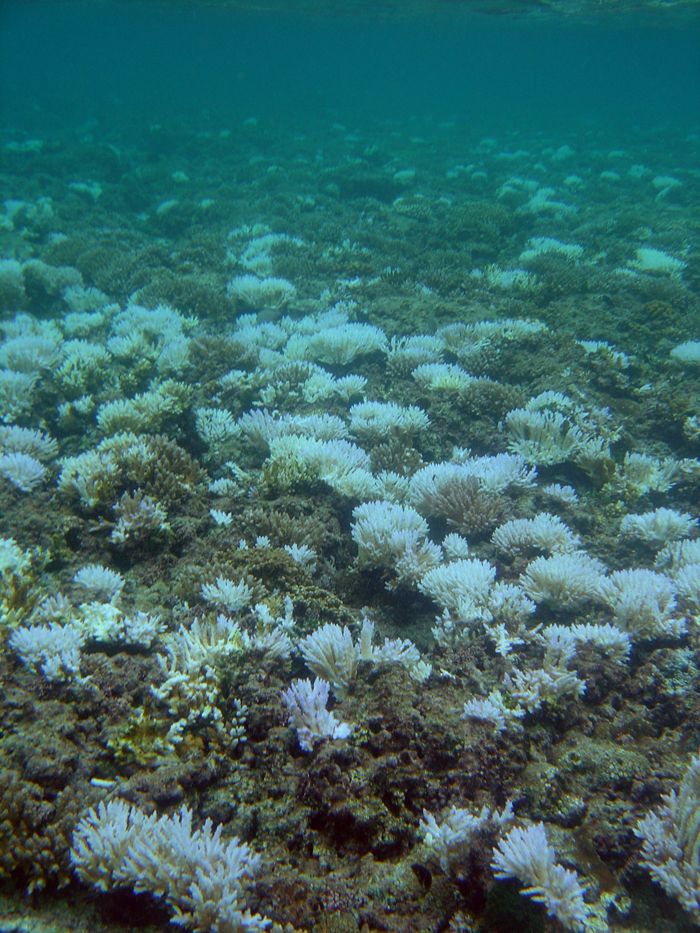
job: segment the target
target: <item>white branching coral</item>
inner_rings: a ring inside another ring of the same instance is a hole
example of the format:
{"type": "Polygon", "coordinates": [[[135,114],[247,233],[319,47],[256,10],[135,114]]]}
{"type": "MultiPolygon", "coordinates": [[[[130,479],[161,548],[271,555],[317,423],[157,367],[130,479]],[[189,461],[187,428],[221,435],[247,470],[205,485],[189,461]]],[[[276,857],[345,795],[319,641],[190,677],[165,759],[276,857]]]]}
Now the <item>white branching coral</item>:
{"type": "Polygon", "coordinates": [[[366,452],[350,442],[340,439],[325,441],[294,435],[287,435],[270,439],[270,455],[268,463],[283,469],[287,467],[303,467],[311,476],[315,475],[340,494],[363,499],[375,498],[379,485],[370,472],[370,458],[366,452]]]}
{"type": "Polygon", "coordinates": [[[222,447],[239,436],[241,432],[240,428],[229,411],[223,408],[201,407],[195,410],[195,425],[197,433],[213,454],[220,452],[222,447]]]}
{"type": "Polygon", "coordinates": [[[497,879],[516,879],[523,884],[522,893],[545,906],[549,916],[557,919],[566,930],[582,931],[586,924],[588,909],[583,899],[584,890],[579,881],[577,873],[558,864],[555,852],[548,842],[544,824],[540,823],[524,827],[515,827],[502,839],[494,850],[492,866],[497,879]]]}
{"type": "Polygon", "coordinates": [[[0,455],[0,474],[22,492],[31,492],[41,483],[46,474],[46,470],[39,460],[28,454],[14,451],[0,455]]]}
{"type": "Polygon", "coordinates": [[[327,708],[329,693],[329,683],[318,677],[313,683],[308,679],[296,679],[283,694],[283,699],[287,707],[290,723],[296,730],[301,750],[309,752],[313,750],[314,742],[323,738],[344,739],[350,735],[352,728],[349,724],[339,721],[327,708]]]}
{"type": "Polygon", "coordinates": [[[119,573],[99,564],[93,563],[80,568],[73,577],[74,582],[85,589],[94,599],[112,601],[119,597],[125,583],[124,577],[119,573]]]}
{"type": "Polygon", "coordinates": [[[403,435],[414,435],[426,430],[430,424],[427,414],[420,408],[414,405],[402,406],[392,402],[365,401],[351,406],[349,413],[350,419],[350,429],[355,436],[362,440],[376,440],[392,434],[403,435]]]}
{"type": "Polygon", "coordinates": [[[218,576],[215,583],[204,583],[201,588],[202,597],[207,601],[229,612],[235,613],[249,606],[253,595],[251,588],[242,580],[236,583],[222,576],[218,576]]]}
{"type": "Polygon", "coordinates": [[[166,305],[159,305],[153,310],[131,303],[114,317],[110,336],[107,341],[107,349],[114,357],[150,364],[160,373],[177,373],[187,365],[189,350],[189,338],[185,335],[197,325],[197,319],[193,316],[184,316],[177,310],[166,305]]]}
{"type": "Polygon", "coordinates": [[[557,554],[550,557],[538,557],[528,565],[520,580],[521,585],[527,594],[537,603],[546,603],[558,609],[572,609],[588,601],[600,599],[602,590],[605,569],[603,563],[581,551],[564,554],[557,554]]]}
{"type": "Polygon", "coordinates": [[[500,493],[510,488],[523,488],[533,486],[537,471],[527,466],[522,457],[510,454],[499,454],[491,456],[473,457],[469,450],[457,448],[454,453],[457,462],[446,462],[429,465],[418,470],[411,479],[410,492],[411,503],[420,511],[428,515],[437,515],[442,513],[441,500],[445,493],[445,487],[455,483],[463,483],[470,480],[474,481],[480,490],[489,493],[500,493]]]}
{"type": "Polygon", "coordinates": [[[503,732],[513,723],[525,716],[525,710],[516,704],[507,701],[502,692],[498,690],[493,690],[484,698],[473,698],[465,702],[463,707],[462,718],[491,724],[496,734],[503,732]]]}
{"type": "Polygon", "coordinates": [[[71,860],[80,879],[105,891],[128,886],[138,893],[147,892],[164,901],[173,914],[172,922],[197,931],[211,930],[220,933],[244,933],[269,929],[270,921],[245,909],[246,893],[260,867],[260,857],[246,844],[234,837],[227,841],[222,839],[222,825],[215,827],[209,819],[197,830],[193,829],[193,814],[185,805],[174,816],[147,814],[123,800],[115,799],[90,809],[74,830],[71,860]]]}
{"type": "Polygon", "coordinates": [[[415,681],[422,682],[430,676],[431,666],[422,660],[414,644],[408,640],[396,639],[385,639],[383,645],[373,645],[374,623],[366,616],[362,622],[359,640],[355,642],[349,629],[330,622],[314,631],[300,642],[299,648],[308,667],[319,677],[329,682],[336,696],[343,697],[348,691],[356,678],[360,661],[376,664],[399,664],[406,668],[409,674],[415,681]]]}
{"type": "Polygon", "coordinates": [[[347,427],[341,418],[327,413],[304,415],[280,414],[264,408],[247,411],[238,419],[237,426],[247,439],[260,446],[268,447],[272,439],[290,435],[311,438],[322,441],[328,441],[346,438],[348,431],[347,427]]]}
{"type": "Polygon", "coordinates": [[[653,878],[669,896],[674,897],[691,915],[696,923],[700,923],[700,756],[694,756],[691,761],[678,791],[664,796],[661,807],[638,822],[635,832],[643,841],[641,860],[653,878]]]}
{"type": "Polygon", "coordinates": [[[15,452],[27,454],[40,461],[53,459],[58,454],[58,445],[55,439],[43,431],[11,425],[0,425],[0,454],[15,452]]]}
{"type": "Polygon", "coordinates": [[[622,535],[635,538],[656,547],[660,548],[672,542],[690,536],[698,527],[698,520],[687,513],[682,513],[670,508],[661,507],[645,513],[625,515],[621,522],[620,531],[622,535]]]}
{"type": "Polygon", "coordinates": [[[681,540],[669,543],[656,554],[655,565],[657,569],[664,570],[673,577],[684,567],[694,564],[700,564],[700,538],[690,540],[681,540]]]}
{"type": "Polygon", "coordinates": [[[550,554],[569,553],[578,549],[580,540],[559,517],[549,513],[538,513],[534,518],[513,519],[496,528],[492,536],[492,543],[501,551],[509,554],[524,550],[532,549],[550,554]]]}
{"type": "Polygon", "coordinates": [[[561,393],[549,391],[530,399],[524,408],[513,410],[506,415],[503,425],[510,435],[509,450],[523,456],[527,462],[543,466],[572,461],[586,468],[598,461],[609,457],[609,443],[617,438],[619,430],[611,426],[610,413],[607,409],[586,409],[561,393]]]}
{"type": "Polygon", "coordinates": [[[601,593],[605,602],[613,611],[614,623],[637,638],[648,638],[663,635],[680,635],[685,627],[682,620],[674,616],[676,606],[675,587],[673,581],[664,575],[644,568],[636,568],[612,572],[603,582],[601,593]]]}
{"type": "Polygon", "coordinates": [[[287,344],[284,353],[291,359],[303,359],[328,364],[344,365],[350,363],[358,356],[378,352],[384,354],[388,349],[388,341],[383,331],[375,326],[362,323],[342,323],[335,326],[317,328],[315,332],[293,334],[287,344]]]}
{"type": "Polygon", "coordinates": [[[387,356],[387,362],[394,372],[405,374],[422,365],[427,365],[438,362],[442,355],[442,341],[435,335],[410,335],[391,338],[390,345],[387,356]]]}
{"type": "Polygon", "coordinates": [[[341,627],[334,623],[329,623],[316,630],[300,642],[300,649],[307,666],[319,677],[330,683],[335,693],[340,696],[344,695],[356,678],[358,666],[361,656],[360,646],[356,645],[347,626],[341,627]]]}
{"type": "Polygon", "coordinates": [[[514,669],[512,673],[505,675],[503,685],[507,694],[517,707],[521,707],[528,713],[534,712],[546,703],[553,703],[566,696],[578,698],[584,694],[586,688],[585,681],[581,680],[574,671],[570,671],[561,666],[545,664],[544,667],[531,670],[514,669]]]}
{"type": "Polygon", "coordinates": [[[509,433],[509,450],[523,457],[528,463],[547,466],[575,459],[587,439],[580,429],[575,425],[562,413],[553,411],[531,411],[527,409],[516,409],[509,412],[506,416],[504,424],[509,433]]]}
{"type": "Polygon", "coordinates": [[[572,506],[577,504],[579,500],[578,495],[573,487],[569,485],[564,485],[556,483],[552,483],[542,487],[541,491],[555,500],[564,506],[572,506]]]}
{"type": "Polygon", "coordinates": [[[110,540],[120,548],[135,547],[147,541],[152,537],[168,532],[170,528],[166,509],[152,497],[145,494],[139,489],[133,493],[125,492],[119,499],[114,507],[116,522],[110,535],[110,540]]]}
{"type": "Polygon", "coordinates": [[[127,615],[111,603],[91,602],[81,604],[78,622],[89,641],[103,644],[136,646],[142,648],[150,648],[159,639],[165,628],[160,616],[139,611],[127,615]]]}
{"type": "Polygon", "coordinates": [[[689,563],[681,567],[678,571],[675,577],[675,584],[678,595],[686,602],[693,613],[700,614],[700,562],[696,563],[689,563]]]}
{"type": "Polygon", "coordinates": [[[490,620],[489,600],[496,573],[495,568],[486,561],[475,559],[461,559],[436,567],[425,574],[419,584],[419,589],[434,600],[443,609],[456,618],[466,622],[490,620]]]}
{"type": "Polygon", "coordinates": [[[297,290],[292,283],[283,278],[271,276],[260,278],[256,275],[249,274],[235,277],[228,282],[227,293],[229,297],[244,304],[250,308],[259,309],[277,309],[284,306],[294,299],[297,290]]]}
{"type": "Polygon", "coordinates": [[[36,625],[19,627],[12,632],[9,639],[10,647],[15,651],[26,666],[41,672],[46,679],[53,682],[81,681],[80,674],[81,650],[86,640],[86,634],[79,625],[60,625],[55,622],[48,625],[36,625]]]}
{"type": "Polygon", "coordinates": [[[109,435],[125,431],[141,432],[154,431],[162,426],[165,421],[182,413],[188,402],[191,389],[186,384],[169,379],[143,393],[137,394],[133,399],[118,399],[102,404],[97,413],[97,426],[103,434],[109,435]]]}
{"type": "Polygon", "coordinates": [[[426,572],[439,564],[442,554],[440,547],[427,540],[429,529],[426,520],[412,508],[385,501],[374,501],[359,505],[353,510],[352,538],[358,545],[358,561],[360,565],[379,567],[393,570],[399,582],[415,582],[426,572]]]}
{"type": "Polygon", "coordinates": [[[666,492],[676,483],[680,476],[680,462],[672,458],[659,458],[637,452],[628,452],[625,455],[618,479],[623,488],[633,496],[643,496],[653,491],[666,492]]]}
{"type": "Polygon", "coordinates": [[[474,383],[475,378],[459,366],[452,364],[436,362],[419,364],[412,372],[412,376],[421,387],[430,391],[449,391],[458,392],[464,390],[474,383]]]}
{"type": "Polygon", "coordinates": [[[434,815],[425,810],[419,828],[426,845],[438,860],[442,871],[446,873],[465,856],[477,836],[495,834],[509,826],[515,818],[512,807],[512,802],[508,801],[502,810],[492,810],[485,805],[478,814],[463,808],[452,806],[439,821],[434,815]]]}
{"type": "Polygon", "coordinates": [[[575,654],[577,647],[582,644],[593,646],[612,660],[623,662],[629,658],[632,642],[630,635],[613,624],[605,624],[581,623],[567,626],[557,625],[548,625],[540,631],[537,637],[545,647],[547,657],[559,663],[564,663],[575,654]]]}
{"type": "Polygon", "coordinates": [[[151,688],[154,696],[166,703],[170,712],[178,718],[170,727],[167,738],[170,745],[181,741],[183,731],[187,728],[211,725],[225,743],[233,747],[245,740],[246,707],[239,701],[228,702],[223,709],[219,689],[218,664],[232,654],[243,650],[244,644],[239,626],[226,620],[222,624],[194,620],[188,628],[182,625],[164,640],[166,653],[157,656],[165,680],[158,686],[151,688]]]}
{"type": "Polygon", "coordinates": [[[4,580],[8,580],[14,576],[20,577],[30,570],[32,554],[29,551],[21,549],[13,538],[6,538],[0,537],[0,577],[4,580]]]}

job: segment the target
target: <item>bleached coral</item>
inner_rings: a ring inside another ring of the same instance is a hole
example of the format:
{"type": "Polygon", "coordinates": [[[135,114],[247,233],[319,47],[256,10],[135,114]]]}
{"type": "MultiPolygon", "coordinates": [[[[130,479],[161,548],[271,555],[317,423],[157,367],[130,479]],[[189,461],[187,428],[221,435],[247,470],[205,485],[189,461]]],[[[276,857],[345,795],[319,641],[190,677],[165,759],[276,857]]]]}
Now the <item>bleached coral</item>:
{"type": "Polygon", "coordinates": [[[238,420],[237,425],[241,432],[253,443],[267,447],[273,439],[290,435],[295,435],[323,441],[330,441],[345,438],[349,432],[346,425],[339,417],[328,414],[297,415],[281,414],[264,409],[254,409],[243,414],[238,420]]]}
{"type": "Polygon", "coordinates": [[[455,364],[439,363],[424,363],[413,369],[412,376],[421,387],[430,391],[461,391],[470,386],[474,381],[474,377],[455,364]]]}
{"type": "Polygon", "coordinates": [[[524,458],[516,454],[502,453],[494,455],[473,456],[469,450],[457,447],[454,452],[454,457],[458,464],[470,475],[477,479],[481,488],[487,492],[498,493],[513,489],[528,489],[534,484],[537,473],[535,469],[527,464],[524,458]]]}
{"type": "Polygon", "coordinates": [[[636,250],[635,259],[628,262],[628,267],[638,272],[665,275],[672,277],[678,277],[686,267],[686,263],[663,251],[652,247],[641,247],[636,250]]]}
{"type": "Polygon", "coordinates": [[[662,548],[656,555],[655,564],[657,569],[666,571],[673,577],[684,567],[691,564],[700,564],[700,537],[691,540],[685,539],[672,542],[662,548]]]}
{"type": "Polygon", "coordinates": [[[502,811],[492,810],[487,806],[482,807],[480,812],[474,813],[463,808],[452,806],[439,821],[434,815],[425,810],[419,828],[427,847],[438,859],[441,869],[447,873],[468,851],[476,836],[497,832],[507,827],[515,818],[512,807],[512,803],[508,801],[502,811]]]}
{"type": "Polygon", "coordinates": [[[240,428],[229,411],[225,409],[208,407],[201,407],[195,410],[195,426],[198,434],[202,441],[211,449],[213,453],[217,453],[225,444],[240,435],[240,428]]]}
{"type": "Polygon", "coordinates": [[[0,419],[5,423],[11,423],[30,410],[33,400],[33,394],[37,381],[37,374],[18,372],[10,369],[0,369],[0,419]]]}
{"type": "Polygon", "coordinates": [[[227,841],[222,840],[222,825],[215,827],[208,818],[199,830],[193,830],[193,813],[184,805],[174,816],[147,814],[123,800],[115,799],[90,809],[77,825],[72,840],[71,861],[80,879],[104,891],[129,886],[137,893],[147,892],[164,901],[173,914],[173,923],[200,931],[216,931],[220,933],[240,933],[270,929],[270,921],[244,908],[246,892],[260,866],[260,857],[246,844],[234,837],[227,841]]]}
{"type": "Polygon", "coordinates": [[[522,718],[525,714],[525,710],[516,703],[508,702],[500,690],[492,690],[485,699],[475,698],[465,702],[463,707],[462,718],[490,723],[497,734],[506,730],[510,724],[522,718]]]}
{"type": "Polygon", "coordinates": [[[462,559],[432,568],[423,576],[419,584],[419,589],[434,600],[442,609],[461,622],[488,621],[491,617],[489,602],[496,572],[495,568],[486,561],[475,559],[462,559]]]}
{"type": "Polygon", "coordinates": [[[614,622],[625,631],[638,638],[648,638],[664,635],[678,635],[685,629],[682,620],[674,616],[676,603],[674,583],[666,576],[644,568],[635,568],[613,572],[604,580],[601,592],[605,603],[612,609],[614,622]]]}
{"type": "Polygon", "coordinates": [[[43,480],[46,474],[46,470],[39,460],[28,454],[20,452],[11,452],[0,455],[0,474],[22,492],[28,493],[34,490],[43,480]]]}
{"type": "Polygon", "coordinates": [[[623,517],[620,526],[621,535],[635,538],[659,548],[679,539],[689,537],[698,527],[698,520],[687,513],[681,513],[673,509],[660,507],[654,510],[640,514],[628,514],[623,517]]]}
{"type": "Polygon", "coordinates": [[[81,339],[67,340],[62,344],[60,358],[54,371],[56,380],[62,389],[72,395],[79,391],[84,391],[100,382],[110,361],[110,355],[103,345],[81,339]]]}
{"type": "Polygon", "coordinates": [[[556,854],[547,839],[544,823],[539,823],[524,827],[515,827],[502,839],[494,850],[492,865],[496,879],[516,879],[523,884],[522,893],[545,906],[549,916],[557,919],[566,930],[581,931],[585,928],[588,915],[588,909],[583,899],[584,892],[576,872],[565,868],[556,862],[556,854]]]}
{"type": "Polygon", "coordinates": [[[542,487],[542,492],[558,501],[562,504],[568,506],[576,505],[579,500],[576,491],[572,486],[553,483],[542,487]]]}
{"type": "Polygon", "coordinates": [[[500,550],[506,553],[511,553],[530,548],[550,554],[570,553],[579,547],[581,541],[558,516],[543,512],[530,519],[513,519],[498,527],[492,535],[492,543],[500,550]]]}
{"type": "Polygon", "coordinates": [[[318,555],[316,551],[308,545],[292,543],[282,547],[292,558],[295,562],[312,573],[316,570],[318,555]]]}
{"type": "Polygon", "coordinates": [[[14,425],[6,426],[0,425],[0,454],[13,453],[21,453],[29,455],[37,460],[41,461],[53,459],[58,452],[58,445],[55,439],[45,432],[39,430],[21,427],[14,425]]]}
{"type": "Polygon", "coordinates": [[[563,626],[554,624],[546,626],[536,636],[545,645],[547,659],[559,663],[565,663],[573,655],[580,644],[588,644],[594,646],[613,660],[626,661],[629,657],[632,641],[629,633],[611,624],[577,623],[573,625],[563,626]],[[565,646],[562,653],[562,641],[565,646]]]}
{"type": "Polygon", "coordinates": [[[112,435],[119,432],[131,431],[136,433],[159,430],[167,419],[180,415],[184,410],[188,402],[191,389],[183,383],[170,379],[130,399],[118,399],[105,403],[99,407],[97,414],[97,424],[103,434],[112,435]]]}
{"type": "Polygon", "coordinates": [[[31,566],[31,552],[21,549],[13,538],[8,538],[0,537],[0,577],[6,580],[14,576],[20,577],[27,573],[31,566]]]}
{"type": "Polygon", "coordinates": [[[159,615],[137,611],[129,615],[110,603],[92,602],[80,605],[80,617],[76,621],[82,629],[87,639],[92,642],[110,645],[128,645],[148,649],[156,643],[166,629],[159,615]]]}
{"type": "Polygon", "coordinates": [[[288,710],[290,724],[296,729],[299,744],[302,750],[309,752],[313,750],[314,742],[322,738],[339,739],[347,738],[353,729],[350,725],[339,721],[327,708],[329,693],[329,683],[318,677],[312,684],[310,680],[295,680],[283,694],[283,698],[288,710]]]}
{"type": "Polygon", "coordinates": [[[362,565],[381,567],[393,570],[400,582],[415,581],[425,572],[438,564],[441,558],[440,548],[427,539],[429,529],[426,521],[414,509],[385,501],[374,501],[358,505],[353,512],[352,537],[359,547],[358,562],[362,565]]]}
{"type": "Polygon", "coordinates": [[[649,871],[654,881],[658,883],[668,895],[675,898],[690,914],[696,923],[700,923],[700,756],[695,756],[691,760],[678,792],[673,791],[662,798],[662,805],[637,823],[635,834],[643,840],[641,862],[649,871]]]}
{"type": "Polygon", "coordinates": [[[619,475],[619,481],[632,495],[641,496],[653,491],[660,492],[666,492],[676,483],[680,475],[679,462],[672,458],[659,458],[641,453],[627,451],[619,475]]]}
{"type": "Polygon", "coordinates": [[[284,351],[290,359],[304,359],[326,364],[347,365],[359,356],[377,352],[384,354],[388,349],[388,341],[382,330],[372,325],[361,323],[343,323],[335,326],[318,328],[315,333],[303,334],[299,332],[290,338],[284,351]]]}
{"type": "Polygon", "coordinates": [[[217,664],[223,659],[244,649],[242,634],[238,626],[226,620],[221,623],[201,622],[195,619],[188,627],[181,625],[177,631],[164,638],[165,653],[157,656],[164,679],[162,683],[151,688],[153,695],[165,703],[172,714],[177,717],[169,729],[167,740],[172,746],[181,741],[184,729],[211,726],[225,743],[233,747],[245,740],[245,725],[247,709],[238,699],[228,703],[224,712],[220,704],[217,664]]]}
{"type": "Polygon", "coordinates": [[[330,683],[335,693],[343,697],[357,676],[358,665],[361,658],[360,647],[354,643],[350,629],[330,622],[316,630],[301,641],[299,646],[303,657],[308,667],[320,678],[330,683]]]}
{"type": "Polygon", "coordinates": [[[351,432],[358,438],[374,440],[385,437],[389,434],[410,435],[416,434],[426,430],[430,424],[427,414],[421,409],[415,405],[402,406],[392,402],[365,401],[351,406],[349,411],[351,432]]]}
{"type": "Polygon", "coordinates": [[[387,355],[387,362],[393,371],[404,374],[413,370],[422,365],[428,365],[438,362],[442,355],[442,343],[439,338],[433,335],[409,335],[411,336],[392,337],[387,355]]]}
{"type": "Polygon", "coordinates": [[[119,573],[99,564],[93,563],[80,568],[73,577],[74,582],[88,591],[94,598],[109,601],[113,601],[120,595],[125,583],[124,577],[119,573]]]}
{"type": "Polygon", "coordinates": [[[588,601],[600,600],[602,591],[605,568],[602,562],[582,552],[559,554],[548,557],[539,557],[529,563],[519,582],[527,594],[537,603],[545,602],[557,609],[572,609],[588,601]]]}
{"type": "Polygon", "coordinates": [[[260,279],[257,275],[249,274],[235,277],[228,282],[227,293],[229,297],[251,308],[258,309],[278,309],[283,307],[296,297],[296,289],[292,283],[284,278],[269,276],[260,279]]]}
{"type": "Polygon", "coordinates": [[[420,683],[430,676],[431,666],[422,660],[414,644],[406,639],[385,639],[383,645],[373,645],[374,623],[366,617],[362,621],[359,640],[355,642],[349,629],[332,623],[324,625],[302,640],[299,646],[307,666],[318,676],[329,682],[336,696],[344,696],[356,678],[360,661],[376,664],[399,664],[405,667],[411,677],[420,683]]]}
{"type": "Polygon", "coordinates": [[[682,566],[676,574],[674,581],[677,592],[687,603],[694,614],[700,614],[700,562],[696,563],[688,563],[682,566]]]}
{"type": "Polygon", "coordinates": [[[234,613],[250,605],[253,594],[251,589],[243,579],[236,583],[222,576],[218,576],[215,583],[206,583],[201,586],[202,597],[208,602],[213,603],[229,612],[234,613]]]}
{"type": "Polygon", "coordinates": [[[493,618],[496,623],[519,626],[525,623],[536,610],[536,606],[519,585],[503,581],[499,581],[494,584],[489,595],[488,607],[493,618]]]}
{"type": "Polygon", "coordinates": [[[378,485],[370,471],[370,460],[365,451],[353,444],[342,439],[323,441],[312,438],[291,435],[274,438],[270,441],[270,456],[267,463],[283,468],[285,467],[294,469],[295,465],[303,467],[342,495],[363,499],[375,498],[378,485]]]}
{"type": "Polygon", "coordinates": [[[700,340],[692,340],[680,343],[672,348],[670,355],[672,359],[681,364],[691,367],[696,367],[700,366],[700,340]]]}
{"type": "Polygon", "coordinates": [[[585,693],[585,683],[575,673],[557,665],[547,665],[543,667],[525,671],[517,669],[504,677],[503,685],[509,697],[514,701],[516,706],[520,706],[530,713],[538,709],[545,703],[553,703],[566,696],[578,698],[585,693]]]}
{"type": "Polygon", "coordinates": [[[461,559],[465,559],[469,557],[469,544],[466,538],[456,533],[449,533],[444,538],[442,542],[442,547],[446,560],[451,561],[461,559]]]}
{"type": "Polygon", "coordinates": [[[110,540],[118,546],[124,548],[137,546],[143,543],[153,536],[165,533],[170,530],[167,513],[164,507],[150,496],[137,489],[134,493],[125,492],[115,505],[114,510],[116,522],[110,535],[110,540]]]}
{"type": "Polygon", "coordinates": [[[56,682],[81,681],[80,672],[81,650],[87,636],[80,626],[51,623],[47,625],[20,626],[12,632],[9,639],[10,646],[18,655],[25,665],[41,672],[48,681],[56,682]]]}
{"type": "Polygon", "coordinates": [[[467,535],[476,535],[491,531],[502,520],[504,506],[499,497],[505,490],[527,487],[533,483],[535,472],[527,467],[522,458],[507,454],[479,457],[472,457],[469,451],[457,450],[454,455],[460,461],[430,464],[420,469],[411,477],[409,487],[409,501],[422,515],[443,517],[460,532],[467,535]]]}
{"type": "Polygon", "coordinates": [[[548,466],[571,460],[575,460],[589,440],[578,427],[562,413],[554,411],[533,411],[526,409],[514,409],[506,415],[504,423],[509,433],[508,447],[510,451],[523,457],[528,463],[543,466],[548,466]]]}

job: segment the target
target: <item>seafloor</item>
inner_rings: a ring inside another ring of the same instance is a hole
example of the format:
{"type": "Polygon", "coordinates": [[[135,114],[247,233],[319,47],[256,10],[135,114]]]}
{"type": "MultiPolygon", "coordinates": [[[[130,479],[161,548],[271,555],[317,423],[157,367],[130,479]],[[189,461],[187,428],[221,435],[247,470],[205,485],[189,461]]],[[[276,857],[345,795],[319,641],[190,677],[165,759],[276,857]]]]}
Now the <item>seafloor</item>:
{"type": "Polygon", "coordinates": [[[425,122],[285,127],[254,119],[232,125],[203,120],[201,126],[82,127],[44,136],[10,132],[3,139],[0,287],[0,533],[3,539],[0,849],[2,930],[165,930],[173,903],[119,884],[101,892],[71,866],[71,835],[89,807],[114,798],[163,815],[190,807],[197,827],[208,818],[262,856],[244,904],[287,930],[484,931],[557,929],[545,907],[517,893],[525,882],[493,878],[494,826],[445,852],[426,832],[424,811],[443,822],[452,806],[477,813],[512,804],[518,826],[543,823],[559,864],[579,874],[590,930],[690,931],[699,917],[651,879],[638,827],[680,783],[700,745],[697,552],[683,544],[696,537],[700,480],[699,178],[691,163],[697,140],[682,133],[476,136],[461,125],[425,122]],[[318,674],[301,642],[325,624],[347,626],[356,646],[363,616],[375,622],[374,645],[387,638],[413,641],[365,655],[331,688],[331,708],[350,736],[299,741],[282,695],[294,680],[318,674]],[[572,552],[597,559],[592,581],[533,582],[533,561],[572,552]],[[361,502],[400,504],[419,530],[358,529],[361,502]],[[477,479],[435,492],[410,479],[430,464],[475,465],[477,479]],[[517,530],[508,544],[492,534],[508,520],[541,515],[559,516],[557,540],[517,530]],[[459,591],[475,560],[488,562],[511,600],[459,591]],[[581,636],[570,651],[542,634],[552,625],[615,625],[610,641],[581,636]],[[504,698],[505,722],[462,716],[464,704],[499,690],[504,698]],[[492,454],[522,455],[528,479],[491,483],[492,454]],[[547,412],[556,434],[512,427],[515,410],[547,412]],[[82,632],[76,652],[64,656],[36,630],[82,632]],[[658,574],[641,595],[614,573],[636,567],[658,574]],[[425,575],[454,564],[455,574],[442,589],[425,575]],[[350,410],[363,401],[395,402],[399,409],[350,410]],[[666,520],[622,520],[664,508],[666,520]],[[555,672],[534,698],[536,673],[555,672]]]}

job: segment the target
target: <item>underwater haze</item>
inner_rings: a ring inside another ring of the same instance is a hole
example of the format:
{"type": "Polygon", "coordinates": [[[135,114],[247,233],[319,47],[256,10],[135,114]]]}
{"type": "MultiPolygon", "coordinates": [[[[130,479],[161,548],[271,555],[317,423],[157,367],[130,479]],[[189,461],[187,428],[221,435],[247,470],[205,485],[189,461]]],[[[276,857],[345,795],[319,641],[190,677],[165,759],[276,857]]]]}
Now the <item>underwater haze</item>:
{"type": "Polygon", "coordinates": [[[347,0],[213,0],[209,3],[0,0],[0,927],[1,931],[155,931],[314,933],[537,933],[689,933],[700,925],[700,12],[696,0],[347,0]]]}

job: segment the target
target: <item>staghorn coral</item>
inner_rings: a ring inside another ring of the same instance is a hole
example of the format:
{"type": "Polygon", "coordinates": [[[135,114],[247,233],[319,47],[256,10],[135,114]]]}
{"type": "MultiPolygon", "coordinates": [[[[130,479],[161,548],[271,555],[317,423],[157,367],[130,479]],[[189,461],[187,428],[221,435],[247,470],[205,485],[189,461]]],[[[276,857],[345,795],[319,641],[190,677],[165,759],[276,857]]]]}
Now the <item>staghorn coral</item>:
{"type": "Polygon", "coordinates": [[[193,814],[185,805],[174,817],[149,815],[122,800],[116,799],[90,809],[77,825],[73,837],[71,860],[80,879],[105,891],[127,885],[137,892],[146,891],[164,900],[174,915],[173,921],[198,931],[215,930],[219,933],[241,933],[245,931],[270,929],[270,921],[244,908],[246,892],[260,866],[260,857],[246,844],[234,837],[227,842],[222,841],[222,825],[216,827],[207,819],[199,830],[192,829],[193,814]]]}
{"type": "Polygon", "coordinates": [[[525,827],[515,827],[503,838],[494,850],[492,865],[496,878],[503,879],[517,878],[523,885],[522,893],[545,905],[549,916],[556,918],[566,930],[583,931],[586,925],[589,912],[583,898],[584,890],[580,883],[576,872],[565,868],[555,861],[555,851],[548,842],[543,822],[525,827]]]}
{"type": "Polygon", "coordinates": [[[678,792],[673,791],[663,797],[662,806],[638,822],[634,832],[643,840],[641,862],[650,872],[652,877],[670,896],[675,897],[696,922],[700,922],[700,757],[695,756],[691,760],[682,781],[678,792]]]}

